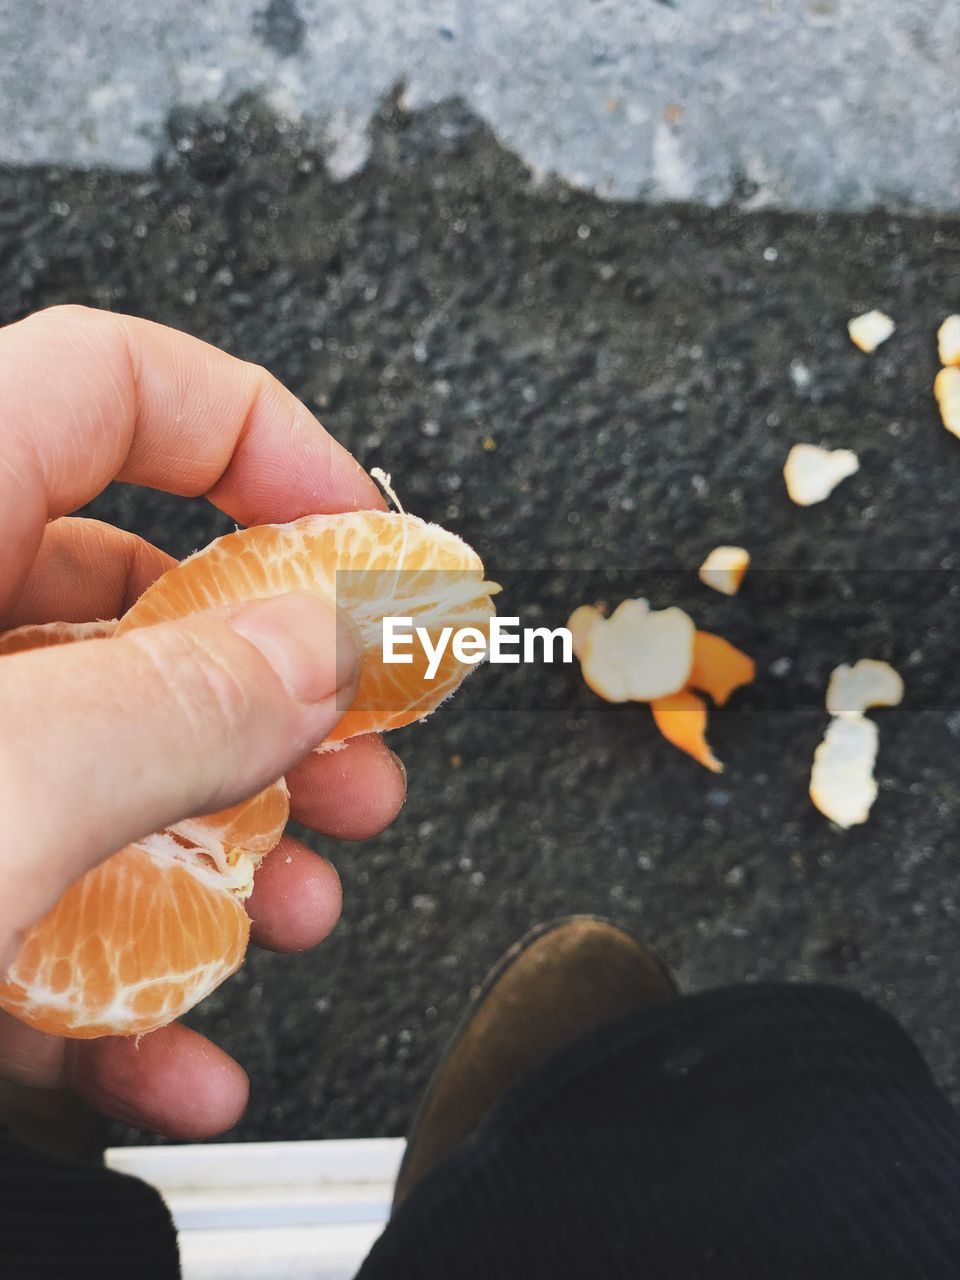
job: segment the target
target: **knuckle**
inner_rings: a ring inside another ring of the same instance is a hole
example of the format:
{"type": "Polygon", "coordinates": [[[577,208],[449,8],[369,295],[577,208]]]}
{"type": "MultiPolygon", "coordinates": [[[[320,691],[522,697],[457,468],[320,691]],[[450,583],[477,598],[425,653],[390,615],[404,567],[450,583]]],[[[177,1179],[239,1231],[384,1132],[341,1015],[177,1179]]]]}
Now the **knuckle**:
{"type": "Polygon", "coordinates": [[[43,308],[32,315],[28,320],[33,324],[50,325],[59,328],[81,324],[101,323],[102,313],[93,308],[74,303],[59,303],[43,308]]]}
{"type": "Polygon", "coordinates": [[[264,366],[253,362],[245,361],[244,364],[249,380],[244,432],[261,411],[287,405],[296,407],[300,404],[286,389],[281,381],[264,366]]]}
{"type": "Polygon", "coordinates": [[[251,385],[251,394],[255,396],[272,389],[275,384],[280,385],[274,375],[263,365],[254,361],[244,360],[240,362],[245,369],[251,385]]]}
{"type": "Polygon", "coordinates": [[[170,705],[188,733],[200,746],[207,746],[224,738],[233,739],[252,719],[254,696],[249,684],[220,651],[212,636],[205,635],[203,631],[161,626],[128,633],[128,637],[146,658],[158,687],[156,693],[170,705]]]}

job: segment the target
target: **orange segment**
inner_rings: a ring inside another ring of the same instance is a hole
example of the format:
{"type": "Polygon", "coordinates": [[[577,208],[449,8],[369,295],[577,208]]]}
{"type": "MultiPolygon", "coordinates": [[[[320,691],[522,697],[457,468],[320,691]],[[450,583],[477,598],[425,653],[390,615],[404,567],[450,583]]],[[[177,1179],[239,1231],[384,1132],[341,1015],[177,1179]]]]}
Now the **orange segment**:
{"type": "Polygon", "coordinates": [[[490,597],[498,588],[484,581],[482,561],[462,540],[409,514],[371,511],[306,517],[287,525],[259,526],[225,535],[166,573],[151,586],[120,621],[118,633],[202,610],[295,591],[311,592],[347,613],[361,636],[364,652],[356,700],[327,740],[329,745],[362,733],[392,729],[426,716],[472,671],[472,664],[458,661],[448,650],[434,680],[424,679],[428,660],[419,643],[408,650],[415,660],[410,665],[382,663],[382,617],[410,617],[435,640],[443,627],[476,626],[486,634],[494,611],[490,597]]]}
{"type": "Polygon", "coordinates": [[[200,860],[184,849],[179,855],[170,837],[150,837],[119,852],[75,883],[49,913],[29,930],[6,982],[0,984],[0,1007],[43,1032],[79,1038],[144,1034],[175,1019],[211,991],[240,965],[247,945],[250,923],[238,897],[218,885],[216,873],[204,868],[200,860]]]}
{"type": "Polygon", "coordinates": [[[721,706],[725,704],[736,689],[755,680],[756,666],[754,660],[723,638],[715,634],[698,630],[694,639],[694,652],[693,663],[688,684],[696,689],[708,693],[716,705],[721,706]]]}
{"type": "Polygon", "coordinates": [[[113,635],[117,625],[116,620],[74,623],[57,621],[43,624],[30,624],[19,627],[0,635],[0,656],[38,648],[96,638],[105,638],[113,635]]]}
{"type": "Polygon", "coordinates": [[[704,700],[689,690],[684,690],[650,702],[656,725],[666,739],[713,772],[721,772],[724,766],[713,754],[706,740],[707,708],[704,700]]]}
{"type": "MultiPolygon", "coordinates": [[[[45,1032],[78,1038],[146,1033],[173,1020],[200,1000],[240,965],[251,927],[240,900],[251,890],[255,866],[278,841],[289,813],[289,796],[283,778],[253,797],[218,813],[188,819],[123,849],[73,885],[48,915],[31,929],[0,992],[0,1007],[45,1032]]],[[[488,635],[495,587],[483,580],[482,564],[474,552],[455,536],[404,513],[359,512],[341,516],[309,517],[289,525],[254,528],[221,538],[156,581],[115,628],[116,634],[210,608],[293,591],[311,591],[348,613],[362,639],[364,652],[357,699],[328,740],[332,745],[360,733],[397,727],[424,716],[458,686],[474,665],[454,658],[449,645],[432,680],[425,675],[429,659],[421,643],[411,646],[411,664],[385,664],[382,659],[382,620],[385,615],[408,617],[435,642],[442,629],[472,626],[488,635]]],[[[19,629],[0,638],[0,654],[113,634],[116,624],[54,624],[19,629]]]]}
{"type": "Polygon", "coordinates": [[[253,856],[257,862],[275,847],[283,833],[289,814],[289,791],[283,778],[249,799],[223,810],[202,817],[186,819],[172,826],[170,830],[202,848],[216,861],[220,849],[225,851],[228,865],[232,865],[240,851],[253,856]]]}

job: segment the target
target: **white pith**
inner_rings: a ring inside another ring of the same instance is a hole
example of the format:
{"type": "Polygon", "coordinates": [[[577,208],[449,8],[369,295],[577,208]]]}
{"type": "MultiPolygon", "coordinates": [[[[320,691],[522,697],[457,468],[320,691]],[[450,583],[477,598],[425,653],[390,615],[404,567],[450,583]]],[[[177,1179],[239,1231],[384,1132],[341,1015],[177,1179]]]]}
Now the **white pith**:
{"type": "Polygon", "coordinates": [[[878,747],[878,730],[873,721],[860,716],[834,718],[815,751],[810,784],[810,796],[817,808],[840,827],[845,828],[865,822],[878,793],[878,787],[873,775],[878,747]]]}
{"type": "Polygon", "coordinates": [[[598,618],[585,637],[581,662],[584,679],[595,692],[611,702],[649,701],[672,694],[686,686],[693,663],[695,626],[687,614],[675,607],[652,612],[645,600],[625,600],[608,619],[598,618]]]}
{"type": "Polygon", "coordinates": [[[853,451],[845,449],[830,450],[808,444],[797,444],[791,449],[784,466],[783,473],[789,497],[798,505],[809,506],[825,500],[840,482],[859,471],[859,459],[853,451]]]}
{"type": "MultiPolygon", "coordinates": [[[[197,840],[197,850],[184,847],[165,831],[144,837],[138,844],[159,864],[168,865],[173,862],[181,866],[202,883],[211,888],[229,891],[244,899],[252,892],[254,874],[263,858],[242,850],[236,850],[236,860],[231,865],[227,860],[226,850],[214,839],[206,838],[202,844],[197,840]],[[203,855],[213,859],[217,865],[213,868],[205,861],[203,855]]],[[[196,821],[197,833],[202,835],[202,822],[196,821]]]]}
{"type": "Polygon", "coordinates": [[[853,665],[842,664],[831,673],[826,696],[827,711],[832,716],[859,716],[871,707],[882,706],[890,707],[898,705],[902,701],[904,690],[903,680],[893,667],[886,662],[869,659],[862,659],[853,665]]]}

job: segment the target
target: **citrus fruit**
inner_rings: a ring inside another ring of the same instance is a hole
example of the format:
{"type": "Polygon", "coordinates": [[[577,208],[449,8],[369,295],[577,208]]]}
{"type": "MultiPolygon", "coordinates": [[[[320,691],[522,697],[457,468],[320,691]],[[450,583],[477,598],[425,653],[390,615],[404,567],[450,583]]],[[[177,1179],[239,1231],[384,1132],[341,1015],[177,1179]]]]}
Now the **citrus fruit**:
{"type": "Polygon", "coordinates": [[[203,867],[199,858],[168,835],[157,835],[126,847],[76,881],[48,914],[29,931],[6,982],[0,985],[0,1006],[43,1032],[76,1038],[144,1034],[176,1018],[209,993],[241,964],[251,925],[240,896],[219,884],[220,872],[203,867]]]}
{"type": "Polygon", "coordinates": [[[77,623],[63,622],[24,625],[0,635],[0,656],[25,651],[39,647],[71,643],[81,640],[103,638],[113,635],[117,625],[116,620],[77,623]]]}
{"type": "MultiPolygon", "coordinates": [[[[279,840],[289,812],[288,788],[281,779],[255,796],[218,813],[188,819],[122,849],[82,877],[28,933],[0,991],[0,1006],[43,1032],[79,1038],[143,1034],[174,1020],[217,986],[241,964],[249,936],[249,920],[243,906],[259,862],[279,840]]],[[[408,617],[434,641],[445,628],[474,626],[488,633],[496,585],[485,582],[480,557],[455,535],[407,514],[374,511],[303,518],[288,525],[257,526],[221,537],[156,580],[118,623],[25,626],[0,638],[0,655],[43,645],[109,637],[204,610],[296,591],[314,593],[348,615],[363,655],[356,697],[327,742],[334,746],[357,734],[392,729],[424,717],[459,685],[475,664],[458,660],[448,643],[432,679],[427,676],[428,656],[422,643],[409,646],[410,663],[391,665],[382,660],[382,618],[408,617]]]]}
{"type": "Polygon", "coordinates": [[[119,623],[116,634],[204,610],[297,591],[318,595],[347,615],[359,637],[362,659],[358,686],[352,705],[327,739],[327,747],[362,733],[391,730],[424,717],[458,686],[474,665],[458,660],[448,644],[434,679],[426,679],[428,657],[422,644],[409,647],[410,664],[384,664],[382,657],[382,621],[385,616],[409,617],[434,639],[445,626],[487,628],[494,610],[490,596],[499,588],[484,581],[481,558],[457,536],[408,514],[368,511],[336,515],[308,516],[289,524],[259,526],[225,535],[167,572],[146,590],[119,623]]]}

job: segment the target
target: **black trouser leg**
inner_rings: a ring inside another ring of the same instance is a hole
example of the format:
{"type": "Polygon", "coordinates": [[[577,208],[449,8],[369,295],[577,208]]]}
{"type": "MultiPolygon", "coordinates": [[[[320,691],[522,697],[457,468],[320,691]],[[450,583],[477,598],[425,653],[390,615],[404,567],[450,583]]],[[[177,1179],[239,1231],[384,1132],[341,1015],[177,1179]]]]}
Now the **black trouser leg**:
{"type": "Polygon", "coordinates": [[[4,1280],[180,1280],[176,1235],[171,1218],[159,1194],[144,1183],[99,1166],[46,1155],[0,1133],[0,1277],[4,1280]]]}
{"type": "Polygon", "coordinates": [[[830,988],[769,985],[739,987],[679,999],[589,1034],[542,1065],[501,1101],[475,1135],[416,1186],[368,1257],[357,1280],[498,1280],[514,1276],[529,1280],[901,1280],[956,1280],[960,1275],[960,1124],[911,1041],[891,1018],[856,995],[830,988]]]}

